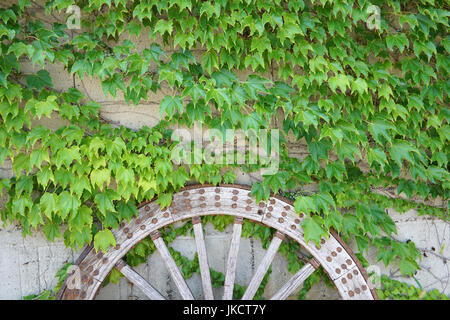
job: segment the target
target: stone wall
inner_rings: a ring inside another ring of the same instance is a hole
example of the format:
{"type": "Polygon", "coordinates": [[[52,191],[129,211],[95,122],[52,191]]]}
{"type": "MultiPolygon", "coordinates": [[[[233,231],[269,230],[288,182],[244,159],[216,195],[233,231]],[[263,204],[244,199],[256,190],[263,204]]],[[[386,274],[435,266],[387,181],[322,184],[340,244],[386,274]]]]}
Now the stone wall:
{"type": "MultiPolygon", "coordinates": [[[[54,275],[65,263],[75,261],[81,251],[66,249],[62,239],[50,243],[40,231],[26,238],[22,237],[20,227],[15,225],[0,225],[0,299],[20,299],[24,296],[38,293],[46,289],[51,289],[58,283],[54,275]]],[[[413,240],[423,255],[420,265],[421,269],[415,276],[425,290],[436,289],[450,295],[450,270],[448,262],[450,255],[450,232],[449,223],[430,216],[420,216],[413,210],[402,214],[389,210],[398,228],[397,238],[402,241],[413,240]]],[[[71,87],[77,88],[90,99],[97,101],[102,105],[100,116],[115,126],[123,125],[136,130],[143,126],[154,126],[159,120],[159,102],[169,91],[163,87],[161,91],[155,94],[150,93],[148,101],[137,106],[127,105],[120,92],[116,98],[104,95],[98,79],[85,77],[81,80],[76,76],[71,76],[59,63],[44,67],[50,72],[56,90],[65,90],[71,87]]],[[[136,269],[162,293],[171,298],[180,298],[159,256],[156,252],[147,262],[136,269]]],[[[242,239],[237,274],[237,283],[246,286],[264,253],[259,240],[251,239],[242,239]]],[[[211,267],[218,271],[224,272],[228,247],[231,239],[230,228],[223,233],[219,233],[207,225],[206,241],[211,267]]],[[[110,284],[101,290],[98,299],[144,299],[143,294],[123,278],[118,284],[110,284]]],[[[286,268],[287,262],[279,253],[273,262],[271,278],[266,288],[265,296],[269,297],[290,275],[286,268]]],[[[385,268],[382,262],[376,263],[376,253],[370,251],[368,260],[383,274],[415,285],[415,280],[402,278],[397,267],[385,268]]],[[[195,240],[190,237],[181,237],[174,241],[173,247],[189,258],[193,258],[195,251],[195,240]]],[[[338,299],[337,291],[327,287],[322,283],[313,287],[308,298],[321,299],[338,299]]],[[[288,147],[292,156],[303,158],[307,153],[306,145],[300,141],[288,147]]],[[[237,171],[237,183],[249,185],[261,178],[257,175],[247,175],[237,171]]],[[[200,297],[201,288],[199,275],[195,275],[187,281],[195,296],[200,297]]],[[[45,15],[42,5],[43,1],[34,1],[36,8],[31,12],[45,22],[51,23],[49,16],[45,15]]],[[[139,50],[150,47],[147,35],[140,38],[130,37],[139,50]]],[[[44,118],[39,122],[55,129],[64,123],[55,116],[50,119],[44,118]]],[[[7,161],[0,169],[0,179],[12,176],[11,163],[7,161]]],[[[39,66],[34,66],[23,60],[22,69],[25,74],[33,73],[39,70],[39,66]]],[[[55,13],[51,18],[64,22],[68,15],[55,13]]],[[[6,194],[0,196],[0,208],[6,203],[6,194]]],[[[194,56],[199,57],[202,51],[195,51],[194,56]]],[[[220,297],[220,291],[215,290],[216,297],[220,297]]],[[[245,78],[247,74],[243,73],[239,77],[245,78]]],[[[311,185],[311,192],[316,189],[311,185]]],[[[349,245],[355,249],[354,244],[349,245]]]]}

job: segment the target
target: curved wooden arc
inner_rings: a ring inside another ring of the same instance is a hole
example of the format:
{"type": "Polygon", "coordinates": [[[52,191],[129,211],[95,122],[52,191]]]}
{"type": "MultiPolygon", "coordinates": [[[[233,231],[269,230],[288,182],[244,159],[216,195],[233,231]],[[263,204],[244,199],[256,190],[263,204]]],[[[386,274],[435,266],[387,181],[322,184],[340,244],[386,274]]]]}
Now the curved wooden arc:
{"type": "Polygon", "coordinates": [[[279,196],[271,196],[268,202],[255,203],[248,187],[237,185],[206,186],[202,185],[193,185],[185,188],[173,195],[172,205],[168,208],[162,209],[154,200],[143,204],[138,208],[138,217],[132,219],[129,223],[125,223],[117,230],[112,230],[117,243],[116,247],[108,249],[106,253],[96,252],[92,246],[87,247],[76,263],[80,268],[82,288],[70,291],[64,283],[58,295],[59,299],[94,299],[102,283],[111,270],[130,249],[153,232],[175,222],[201,216],[223,214],[249,219],[273,228],[296,241],[312,254],[315,260],[322,266],[336,286],[342,298],[346,300],[366,299],[370,300],[377,299],[376,291],[371,289],[366,272],[356,257],[335,232],[331,232],[329,239],[322,239],[320,246],[306,244],[301,224],[305,217],[303,214],[298,215],[294,210],[292,202],[279,196]]]}

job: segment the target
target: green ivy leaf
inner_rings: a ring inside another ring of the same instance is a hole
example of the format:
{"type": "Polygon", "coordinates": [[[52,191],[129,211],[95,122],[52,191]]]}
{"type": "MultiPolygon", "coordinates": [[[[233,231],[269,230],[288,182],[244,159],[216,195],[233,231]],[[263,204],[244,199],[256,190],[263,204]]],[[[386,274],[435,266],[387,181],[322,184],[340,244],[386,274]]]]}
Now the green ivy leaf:
{"type": "Polygon", "coordinates": [[[312,240],[313,241],[318,245],[319,245],[322,238],[323,237],[327,237],[328,239],[328,234],[324,227],[324,222],[322,218],[320,216],[314,215],[315,216],[305,218],[305,220],[303,220],[302,225],[304,232],[305,238],[305,242],[308,243],[312,240]]]}

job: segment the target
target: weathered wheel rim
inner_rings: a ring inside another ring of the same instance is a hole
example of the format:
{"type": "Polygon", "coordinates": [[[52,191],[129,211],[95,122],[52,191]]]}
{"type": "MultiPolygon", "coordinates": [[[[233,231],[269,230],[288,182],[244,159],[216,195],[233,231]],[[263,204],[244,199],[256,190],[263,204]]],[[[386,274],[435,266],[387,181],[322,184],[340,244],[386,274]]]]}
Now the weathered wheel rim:
{"type": "Polygon", "coordinates": [[[291,201],[278,195],[272,195],[267,202],[256,203],[250,195],[250,190],[247,186],[237,185],[193,185],[184,188],[174,194],[171,207],[163,209],[156,203],[155,199],[141,204],[138,209],[138,216],[134,218],[128,223],[123,223],[118,230],[112,230],[117,245],[108,249],[106,253],[96,252],[92,245],[86,247],[75,263],[79,268],[81,283],[81,289],[69,289],[66,279],[58,294],[57,299],[94,299],[107,275],[136,244],[156,231],[176,222],[192,218],[210,215],[230,215],[251,220],[276,229],[281,234],[289,237],[304,247],[313,257],[312,264],[321,265],[336,287],[341,297],[346,300],[358,300],[362,299],[371,300],[378,298],[365,270],[353,252],[337,234],[334,230],[331,230],[329,239],[322,239],[320,247],[314,244],[306,244],[301,226],[302,221],[306,218],[303,214],[298,215],[295,211],[291,201]]]}

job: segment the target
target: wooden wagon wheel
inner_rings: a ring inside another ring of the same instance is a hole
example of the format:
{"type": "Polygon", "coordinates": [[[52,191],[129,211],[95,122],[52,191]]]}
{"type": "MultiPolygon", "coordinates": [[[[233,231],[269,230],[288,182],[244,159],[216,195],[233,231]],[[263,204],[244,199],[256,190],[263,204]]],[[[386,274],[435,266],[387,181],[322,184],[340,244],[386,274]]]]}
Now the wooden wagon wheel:
{"type": "Polygon", "coordinates": [[[81,289],[69,289],[65,282],[58,293],[58,299],[94,299],[102,283],[113,268],[117,267],[128,280],[138,287],[151,299],[166,299],[122,259],[129,250],[139,242],[150,235],[157,249],[161,255],[183,299],[194,299],[192,294],[161,236],[158,230],[175,222],[187,219],[192,219],[198,255],[203,290],[205,299],[214,299],[200,216],[223,214],[235,216],[225,276],[223,299],[232,299],[237,259],[242,228],[242,222],[244,218],[264,224],[277,230],[263,258],[251,280],[242,298],[245,300],[253,298],[277,251],[284,237],[287,236],[296,241],[312,254],[313,258],[300,269],[271,299],[285,299],[296,290],[311,273],[321,265],[330,277],[343,299],[378,299],[375,290],[371,288],[366,272],[354,254],[334,231],[327,240],[323,239],[320,246],[306,244],[301,226],[304,215],[295,213],[291,202],[279,196],[272,196],[268,202],[255,203],[247,187],[236,185],[223,185],[218,187],[201,185],[195,185],[183,189],[174,195],[171,206],[162,210],[155,200],[142,204],[139,208],[137,217],[113,231],[117,246],[108,249],[106,253],[96,252],[92,246],[87,247],[76,262],[79,267],[81,282],[81,289]]]}

